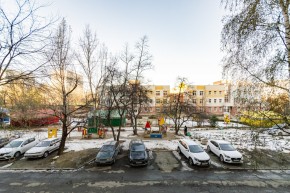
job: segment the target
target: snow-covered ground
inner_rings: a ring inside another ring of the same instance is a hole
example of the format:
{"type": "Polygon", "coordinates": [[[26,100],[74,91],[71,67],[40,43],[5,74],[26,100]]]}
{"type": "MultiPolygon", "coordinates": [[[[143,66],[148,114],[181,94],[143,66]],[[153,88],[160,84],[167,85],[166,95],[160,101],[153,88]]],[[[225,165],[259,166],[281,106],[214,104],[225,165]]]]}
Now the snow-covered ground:
{"type": "Polygon", "coordinates": [[[198,139],[205,138],[209,140],[212,139],[223,139],[231,142],[236,148],[243,149],[253,150],[256,147],[262,149],[267,149],[271,150],[278,151],[290,152],[290,136],[285,136],[281,137],[277,136],[273,136],[265,133],[259,133],[249,130],[227,129],[221,129],[223,130],[218,129],[212,130],[192,129],[191,131],[191,135],[194,139],[198,139]]]}
{"type": "MultiPolygon", "coordinates": [[[[250,130],[230,129],[219,129],[207,130],[200,128],[189,128],[192,138],[197,141],[203,138],[210,139],[222,139],[227,140],[233,143],[236,148],[242,149],[246,149],[250,150],[254,149],[255,144],[257,148],[266,149],[277,151],[290,152],[290,136],[285,136],[282,138],[276,136],[272,136],[267,134],[259,134],[256,138],[256,142],[252,140],[256,135],[257,133],[250,130]]],[[[82,139],[82,133],[78,131],[73,131],[69,136],[66,145],[66,151],[72,151],[70,150],[78,151],[90,148],[99,148],[106,142],[112,140],[112,138],[106,139],[82,139]]],[[[147,148],[151,150],[158,149],[172,150],[176,150],[177,146],[178,139],[167,140],[161,139],[143,139],[144,142],[147,148]]],[[[18,132],[0,130],[0,137],[10,136],[18,134],[22,137],[35,137],[41,140],[47,138],[48,133],[46,128],[40,130],[34,131],[16,131],[18,132]]],[[[122,141],[123,149],[128,149],[130,140],[134,137],[136,137],[132,135],[132,128],[127,127],[122,129],[120,140],[122,141]]],[[[143,133],[141,127],[139,133],[143,133]]],[[[221,128],[226,125],[220,124],[221,128]]],[[[205,145],[202,146],[205,148],[205,145]]]]}

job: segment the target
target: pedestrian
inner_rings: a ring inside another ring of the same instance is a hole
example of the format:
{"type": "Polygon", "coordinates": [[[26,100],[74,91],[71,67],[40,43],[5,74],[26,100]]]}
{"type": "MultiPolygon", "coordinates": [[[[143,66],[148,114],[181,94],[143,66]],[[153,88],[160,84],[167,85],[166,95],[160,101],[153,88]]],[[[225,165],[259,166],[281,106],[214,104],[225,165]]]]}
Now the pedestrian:
{"type": "Polygon", "coordinates": [[[184,135],[187,136],[187,126],[185,126],[184,129],[184,135]]]}

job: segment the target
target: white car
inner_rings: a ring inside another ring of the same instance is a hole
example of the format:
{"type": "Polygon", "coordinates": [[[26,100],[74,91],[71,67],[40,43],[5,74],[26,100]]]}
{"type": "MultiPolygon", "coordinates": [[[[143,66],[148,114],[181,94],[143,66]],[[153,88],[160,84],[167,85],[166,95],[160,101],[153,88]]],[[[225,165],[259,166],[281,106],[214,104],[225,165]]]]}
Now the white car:
{"type": "Polygon", "coordinates": [[[209,156],[200,145],[191,140],[187,139],[181,139],[178,141],[178,145],[177,149],[178,153],[182,153],[189,161],[189,164],[192,165],[207,165],[207,167],[210,163],[210,158],[209,156]]]}
{"type": "Polygon", "coordinates": [[[46,158],[50,153],[58,149],[59,149],[60,143],[60,139],[58,138],[48,138],[50,139],[46,139],[38,143],[38,144],[27,151],[25,152],[24,157],[27,158],[38,158],[42,157],[46,158]]]}
{"type": "Polygon", "coordinates": [[[288,125],[284,123],[282,124],[273,125],[271,128],[270,127],[267,131],[268,134],[273,135],[280,135],[278,136],[286,135],[290,135],[290,130],[288,125]]]}
{"type": "Polygon", "coordinates": [[[32,137],[33,138],[20,138],[13,140],[6,145],[2,148],[0,150],[0,160],[5,160],[13,158],[17,158],[21,156],[20,155],[24,153],[31,148],[36,145],[39,141],[36,139],[32,137]]]}
{"type": "Polygon", "coordinates": [[[230,142],[222,140],[209,140],[207,146],[207,151],[210,152],[210,151],[212,152],[219,157],[221,162],[234,163],[243,163],[243,158],[242,154],[235,149],[231,144],[230,142]]]}

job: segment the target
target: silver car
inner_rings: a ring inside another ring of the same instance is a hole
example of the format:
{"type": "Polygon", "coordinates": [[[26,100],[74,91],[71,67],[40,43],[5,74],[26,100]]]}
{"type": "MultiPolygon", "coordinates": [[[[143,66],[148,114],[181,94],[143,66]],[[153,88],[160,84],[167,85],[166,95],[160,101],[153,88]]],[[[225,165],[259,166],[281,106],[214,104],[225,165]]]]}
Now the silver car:
{"type": "Polygon", "coordinates": [[[42,157],[46,158],[50,153],[58,149],[59,149],[60,143],[60,139],[58,138],[48,138],[50,139],[46,139],[38,143],[38,144],[27,151],[26,152],[24,155],[25,158],[38,158],[42,157]]]}
{"type": "Polygon", "coordinates": [[[13,158],[18,158],[24,153],[31,148],[36,145],[39,141],[33,137],[31,138],[20,138],[13,140],[6,145],[2,148],[0,150],[0,160],[5,160],[13,158]]]}

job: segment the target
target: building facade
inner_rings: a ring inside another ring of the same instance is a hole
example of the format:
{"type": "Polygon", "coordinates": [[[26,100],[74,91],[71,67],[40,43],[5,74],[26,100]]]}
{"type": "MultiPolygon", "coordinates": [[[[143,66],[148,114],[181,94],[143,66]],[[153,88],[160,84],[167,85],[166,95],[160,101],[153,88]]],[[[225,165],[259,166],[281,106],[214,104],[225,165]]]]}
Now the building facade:
{"type": "MultiPolygon", "coordinates": [[[[203,112],[212,115],[223,116],[225,112],[232,114],[234,114],[236,111],[234,107],[234,101],[232,95],[233,91],[231,90],[231,86],[228,82],[218,81],[210,85],[186,85],[180,92],[181,95],[180,100],[184,102],[189,101],[194,105],[197,112],[203,112]]],[[[148,85],[146,86],[149,91],[148,95],[152,102],[149,106],[142,110],[142,114],[158,114],[162,112],[163,103],[164,104],[170,101],[170,95],[176,94],[178,92],[178,88],[173,88],[171,89],[169,85],[148,85]]]]}

